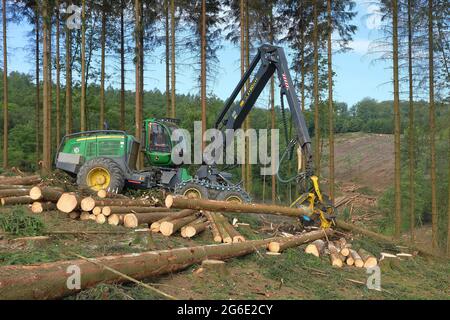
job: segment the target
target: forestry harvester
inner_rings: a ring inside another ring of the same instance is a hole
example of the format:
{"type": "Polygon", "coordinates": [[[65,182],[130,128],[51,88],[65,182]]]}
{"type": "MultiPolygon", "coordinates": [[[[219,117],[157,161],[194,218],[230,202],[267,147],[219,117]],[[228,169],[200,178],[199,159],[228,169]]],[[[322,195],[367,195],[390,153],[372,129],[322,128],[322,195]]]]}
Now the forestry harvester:
{"type": "MultiPolygon", "coordinates": [[[[219,170],[217,165],[202,164],[194,175],[190,175],[187,169],[182,166],[174,165],[172,157],[173,142],[171,140],[171,133],[178,128],[178,121],[173,119],[149,119],[144,122],[142,142],[123,131],[106,130],[76,133],[63,138],[56,157],[56,167],[76,176],[78,185],[96,190],[104,189],[114,192],[121,192],[124,187],[149,188],[164,188],[184,196],[226,201],[250,202],[250,197],[240,185],[231,182],[231,174],[219,170]],[[136,170],[137,158],[141,151],[150,166],[144,170],[136,170]]],[[[302,192],[299,198],[291,205],[305,208],[310,213],[302,218],[304,222],[329,227],[334,219],[334,209],[327,197],[320,191],[318,179],[314,174],[311,140],[290,73],[283,48],[270,45],[262,45],[250,66],[225,104],[215,123],[215,127],[225,133],[227,129],[240,129],[271,77],[276,73],[279,79],[281,90],[281,105],[284,113],[284,97],[288,101],[295,133],[282,157],[281,162],[297,148],[299,164],[297,175],[286,180],[278,176],[282,183],[297,182],[302,192]],[[259,68],[239,103],[233,103],[259,64],[259,68]]]]}

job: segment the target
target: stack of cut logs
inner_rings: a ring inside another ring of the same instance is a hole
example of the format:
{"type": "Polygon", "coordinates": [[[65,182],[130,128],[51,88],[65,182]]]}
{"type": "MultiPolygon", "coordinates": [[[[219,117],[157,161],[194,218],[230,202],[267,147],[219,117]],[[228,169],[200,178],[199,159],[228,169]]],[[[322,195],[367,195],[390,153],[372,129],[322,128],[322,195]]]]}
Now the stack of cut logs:
{"type": "Polygon", "coordinates": [[[34,201],[29,197],[29,193],[32,186],[40,182],[41,178],[38,176],[25,176],[27,177],[17,176],[10,177],[0,176],[0,201],[3,206],[10,205],[23,205],[30,204],[34,201]]]}
{"type": "Polygon", "coordinates": [[[358,268],[371,268],[377,266],[378,262],[375,257],[364,249],[354,250],[351,244],[347,242],[345,238],[340,238],[339,240],[326,242],[322,240],[317,240],[307,246],[305,250],[306,254],[311,254],[317,257],[327,254],[329,255],[332,266],[340,268],[345,264],[349,266],[354,266],[358,268]]]}

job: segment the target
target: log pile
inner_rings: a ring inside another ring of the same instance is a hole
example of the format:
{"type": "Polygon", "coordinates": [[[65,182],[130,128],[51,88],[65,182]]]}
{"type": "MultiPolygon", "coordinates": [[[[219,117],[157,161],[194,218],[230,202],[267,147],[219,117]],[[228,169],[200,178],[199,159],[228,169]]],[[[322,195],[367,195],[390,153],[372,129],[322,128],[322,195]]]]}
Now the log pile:
{"type": "Polygon", "coordinates": [[[2,176],[0,179],[0,202],[2,206],[15,205],[30,204],[34,201],[29,197],[29,193],[32,185],[39,183],[41,179],[39,176],[16,176],[6,177],[2,176]]]}
{"type": "Polygon", "coordinates": [[[350,242],[349,244],[345,238],[341,238],[336,241],[332,241],[328,240],[327,242],[319,239],[309,244],[305,249],[305,253],[319,257],[329,255],[331,265],[335,267],[340,268],[345,265],[349,266],[353,266],[357,268],[371,268],[377,266],[378,262],[377,258],[370,253],[363,249],[354,250],[350,242]]]}

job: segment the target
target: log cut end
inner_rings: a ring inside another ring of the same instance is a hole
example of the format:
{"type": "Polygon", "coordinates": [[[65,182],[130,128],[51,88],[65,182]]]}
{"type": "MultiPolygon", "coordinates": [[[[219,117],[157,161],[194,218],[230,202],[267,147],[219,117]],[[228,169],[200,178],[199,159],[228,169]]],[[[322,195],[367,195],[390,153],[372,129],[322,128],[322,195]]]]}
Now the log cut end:
{"type": "Polygon", "coordinates": [[[93,214],[97,216],[101,214],[102,214],[102,208],[100,207],[94,207],[94,209],[92,211],[93,214]]]}
{"type": "Polygon", "coordinates": [[[167,208],[171,208],[173,206],[174,198],[172,195],[168,195],[165,200],[165,204],[167,208]]]}
{"type": "Polygon", "coordinates": [[[91,197],[86,197],[88,198],[84,198],[81,202],[81,209],[84,211],[91,211],[95,208],[96,204],[95,199],[94,199],[91,197]]]}
{"type": "Polygon", "coordinates": [[[30,190],[29,195],[32,200],[39,200],[43,198],[42,192],[40,187],[35,186],[30,190]]]}
{"type": "Polygon", "coordinates": [[[280,249],[281,247],[279,242],[271,242],[268,244],[268,248],[269,252],[278,253],[280,252],[280,249]]]}
{"type": "Polygon", "coordinates": [[[102,214],[100,214],[96,216],[96,222],[99,224],[105,224],[106,222],[106,217],[102,214]]]}
{"type": "Polygon", "coordinates": [[[137,218],[135,214],[128,214],[124,216],[124,226],[128,228],[137,228],[139,224],[138,218],[137,218]]]}
{"type": "MultiPolygon", "coordinates": [[[[78,205],[78,200],[77,196],[73,193],[63,193],[57,203],[57,209],[62,212],[66,213],[70,213],[76,209],[77,209],[78,205]]],[[[91,211],[89,210],[83,210],[86,211],[91,211]]]]}

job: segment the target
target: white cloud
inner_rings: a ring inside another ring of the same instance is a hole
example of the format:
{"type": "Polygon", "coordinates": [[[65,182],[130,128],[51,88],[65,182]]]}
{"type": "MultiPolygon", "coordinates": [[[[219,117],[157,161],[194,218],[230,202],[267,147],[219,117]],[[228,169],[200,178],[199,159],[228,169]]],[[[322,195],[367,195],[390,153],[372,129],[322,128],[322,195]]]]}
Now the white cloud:
{"type": "Polygon", "coordinates": [[[355,39],[349,43],[349,47],[353,49],[353,52],[358,53],[356,54],[364,55],[368,53],[371,42],[372,41],[361,39],[355,39]]]}

